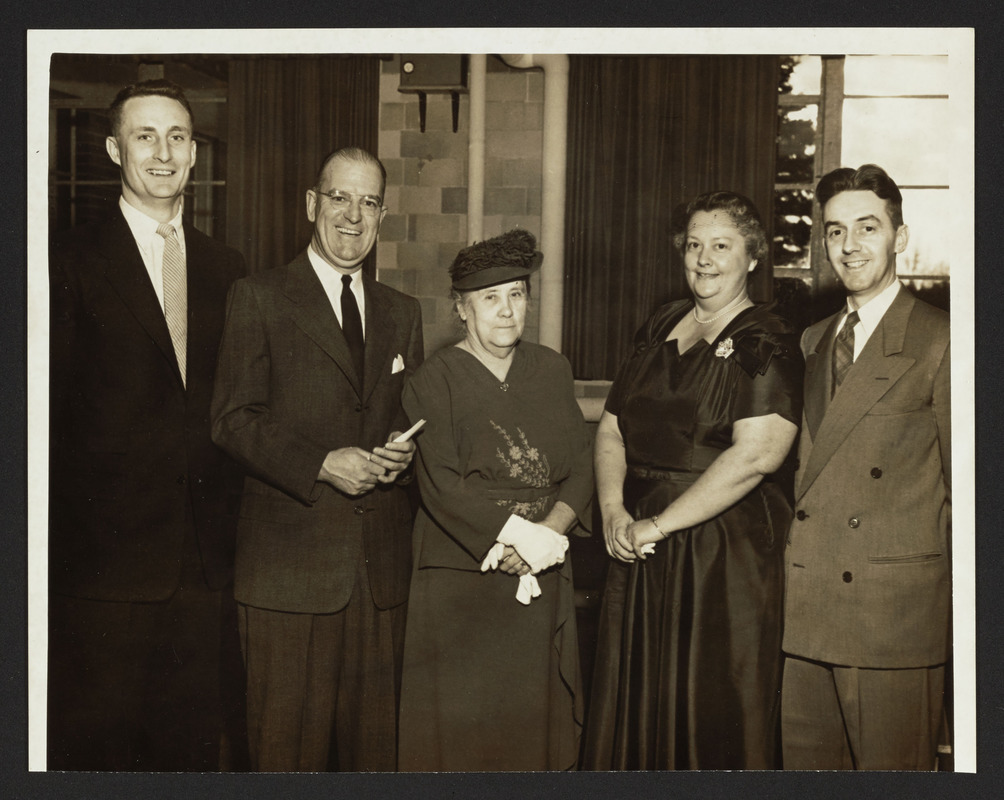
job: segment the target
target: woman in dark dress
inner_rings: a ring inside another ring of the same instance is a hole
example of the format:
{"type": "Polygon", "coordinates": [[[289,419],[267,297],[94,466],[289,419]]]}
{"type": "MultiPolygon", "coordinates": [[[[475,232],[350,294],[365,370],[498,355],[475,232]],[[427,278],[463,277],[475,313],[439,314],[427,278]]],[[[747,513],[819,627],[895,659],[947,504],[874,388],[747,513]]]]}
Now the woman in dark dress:
{"type": "Polygon", "coordinates": [[[693,299],[660,307],[637,335],[635,352],[620,369],[599,424],[595,448],[597,490],[608,552],[613,557],[604,594],[583,765],[590,769],[778,769],[778,714],[780,693],[784,542],[792,510],[774,477],[788,457],[800,420],[803,364],[796,337],[785,321],[747,297],[747,276],[766,255],[766,239],[757,210],[746,197],[717,191],[697,198],[687,207],[685,231],[677,234],[693,299]]]}
{"type": "Polygon", "coordinates": [[[401,696],[398,768],[409,771],[559,770],[573,768],[578,760],[582,713],[571,565],[565,558],[568,532],[584,512],[593,490],[589,436],[575,397],[570,366],[564,357],[545,347],[520,340],[526,315],[530,273],[540,263],[533,236],[524,231],[514,231],[461,250],[451,269],[456,309],[467,330],[464,340],[429,357],[406,385],[403,402],[411,421],[428,420],[419,437],[416,469],[422,500],[415,527],[415,563],[409,600],[401,696]]]}

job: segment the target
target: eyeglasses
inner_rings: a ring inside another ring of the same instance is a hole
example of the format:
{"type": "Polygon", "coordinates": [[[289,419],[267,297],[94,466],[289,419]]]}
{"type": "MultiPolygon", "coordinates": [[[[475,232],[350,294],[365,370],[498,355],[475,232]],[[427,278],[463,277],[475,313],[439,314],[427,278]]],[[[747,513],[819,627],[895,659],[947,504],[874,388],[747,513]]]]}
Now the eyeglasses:
{"type": "Polygon", "coordinates": [[[362,215],[368,217],[376,217],[383,209],[381,197],[368,195],[357,195],[337,189],[326,192],[315,189],[316,193],[325,197],[333,211],[344,211],[350,208],[353,200],[358,200],[359,208],[362,215]]]}

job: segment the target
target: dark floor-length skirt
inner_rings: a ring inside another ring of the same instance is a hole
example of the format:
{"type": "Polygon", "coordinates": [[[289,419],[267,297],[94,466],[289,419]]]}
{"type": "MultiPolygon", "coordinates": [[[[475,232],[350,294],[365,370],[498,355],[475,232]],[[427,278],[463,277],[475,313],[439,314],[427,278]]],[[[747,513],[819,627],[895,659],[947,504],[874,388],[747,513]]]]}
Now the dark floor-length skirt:
{"type": "Polygon", "coordinates": [[[543,593],[526,607],[514,599],[519,578],[510,575],[439,568],[417,569],[413,577],[409,605],[402,686],[399,769],[405,771],[526,771],[571,769],[577,764],[582,723],[582,706],[570,562],[537,576],[543,593]]]}
{"type": "MultiPolygon", "coordinates": [[[[699,526],[675,533],[645,561],[632,564],[611,562],[601,612],[583,766],[595,770],[712,769],[778,769],[783,585],[783,545],[788,509],[778,489],[768,483],[722,514],[699,526]]],[[[638,519],[660,512],[688,486],[687,481],[656,481],[628,478],[624,497],[638,519]]]]}

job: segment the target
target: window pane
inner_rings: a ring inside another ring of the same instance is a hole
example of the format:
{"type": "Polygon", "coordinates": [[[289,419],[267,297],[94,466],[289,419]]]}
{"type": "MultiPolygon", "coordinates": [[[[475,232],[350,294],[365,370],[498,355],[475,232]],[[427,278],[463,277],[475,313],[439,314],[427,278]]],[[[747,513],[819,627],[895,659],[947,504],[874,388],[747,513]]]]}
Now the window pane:
{"type": "Polygon", "coordinates": [[[897,257],[897,273],[902,276],[925,275],[949,276],[951,211],[949,190],[907,190],[902,190],[904,223],[909,226],[909,241],[906,250],[897,257]]]}
{"type": "Polygon", "coordinates": [[[875,99],[846,99],[843,106],[842,165],[856,167],[866,163],[874,163],[883,167],[899,185],[947,185],[949,181],[949,161],[946,145],[951,139],[952,120],[948,100],[928,99],[879,98],[875,99]]]}
{"type": "Polygon", "coordinates": [[[812,183],[814,175],[815,140],[818,112],[818,106],[813,104],[802,106],[784,107],[778,108],[779,120],[777,140],[776,183],[812,183]]]}
{"type": "Polygon", "coordinates": [[[779,190],[775,192],[774,207],[774,235],[772,251],[773,265],[777,267],[787,267],[810,268],[810,242],[814,192],[807,190],[779,190]]]}
{"type": "Polygon", "coordinates": [[[848,95],[949,95],[948,56],[886,56],[846,56],[844,70],[844,92],[848,95]]]}
{"type": "Polygon", "coordinates": [[[108,129],[107,115],[103,110],[71,109],[58,109],[56,115],[56,167],[50,187],[50,227],[52,231],[63,230],[72,226],[104,218],[113,213],[121,191],[119,169],[108,156],[105,149],[105,139],[108,129]]]}
{"type": "Polygon", "coordinates": [[[782,75],[779,91],[782,94],[807,94],[816,95],[820,94],[821,68],[821,57],[802,55],[800,56],[783,56],[781,65],[782,75]]]}

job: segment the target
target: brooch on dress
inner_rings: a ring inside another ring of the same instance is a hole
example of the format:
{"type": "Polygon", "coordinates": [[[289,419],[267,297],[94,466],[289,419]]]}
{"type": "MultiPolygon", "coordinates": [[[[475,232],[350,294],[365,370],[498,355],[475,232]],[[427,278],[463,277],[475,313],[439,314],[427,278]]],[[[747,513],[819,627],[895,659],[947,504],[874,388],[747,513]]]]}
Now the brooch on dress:
{"type": "Polygon", "coordinates": [[[728,358],[734,351],[733,342],[730,336],[718,343],[715,353],[715,356],[721,358],[728,358]]]}

